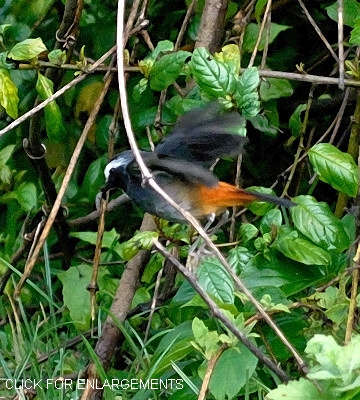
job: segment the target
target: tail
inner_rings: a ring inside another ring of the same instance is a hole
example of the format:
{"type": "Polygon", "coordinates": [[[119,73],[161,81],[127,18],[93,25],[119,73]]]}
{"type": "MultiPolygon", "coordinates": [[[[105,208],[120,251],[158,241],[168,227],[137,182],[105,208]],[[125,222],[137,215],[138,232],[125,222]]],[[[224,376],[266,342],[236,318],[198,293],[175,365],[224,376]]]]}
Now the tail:
{"type": "Polygon", "coordinates": [[[270,195],[244,190],[224,182],[219,182],[218,186],[212,187],[201,186],[199,192],[199,200],[204,210],[204,214],[218,213],[227,207],[238,206],[246,206],[255,201],[264,201],[289,208],[290,207],[296,206],[296,203],[286,199],[270,195]]]}

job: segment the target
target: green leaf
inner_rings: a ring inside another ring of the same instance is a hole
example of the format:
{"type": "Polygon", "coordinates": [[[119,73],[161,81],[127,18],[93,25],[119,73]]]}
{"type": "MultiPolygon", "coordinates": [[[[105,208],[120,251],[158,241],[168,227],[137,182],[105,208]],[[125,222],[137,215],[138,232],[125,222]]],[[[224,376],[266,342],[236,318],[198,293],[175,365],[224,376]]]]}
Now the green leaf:
{"type": "MultiPolygon", "coordinates": [[[[344,24],[353,28],[355,25],[356,20],[360,13],[360,3],[356,1],[350,0],[343,0],[343,22],[344,24]]],[[[338,2],[334,2],[332,5],[326,8],[329,17],[334,21],[338,22],[338,2]]]]}
{"type": "Polygon", "coordinates": [[[283,220],[281,211],[278,209],[273,209],[268,212],[265,215],[261,220],[260,225],[260,230],[262,234],[268,233],[272,231],[273,226],[280,227],[282,223],[283,220]]]}
{"type": "Polygon", "coordinates": [[[356,399],[355,395],[360,393],[360,379],[359,375],[360,365],[359,351],[360,347],[360,337],[358,334],[353,336],[349,344],[345,346],[340,346],[332,336],[328,336],[317,334],[309,341],[305,351],[312,363],[308,377],[315,380],[322,386],[329,389],[324,392],[337,398],[346,399],[356,399]]]}
{"type": "Polygon", "coordinates": [[[255,17],[258,24],[260,23],[260,17],[264,8],[267,3],[268,0],[257,0],[255,7],[255,17]]]}
{"type": "Polygon", "coordinates": [[[0,151],[0,165],[4,165],[8,162],[11,157],[16,145],[8,145],[0,151]]]}
{"type": "Polygon", "coordinates": [[[141,98],[141,94],[147,89],[148,85],[148,80],[147,78],[143,78],[134,86],[133,91],[133,97],[135,101],[135,102],[139,102],[141,98]]]}
{"type": "Polygon", "coordinates": [[[271,125],[266,115],[261,114],[257,114],[256,116],[250,119],[251,124],[252,124],[255,129],[270,135],[274,136],[278,134],[279,130],[275,127],[271,125]]]}
{"type": "Polygon", "coordinates": [[[107,162],[107,155],[104,155],[91,163],[88,168],[85,174],[81,187],[81,191],[84,197],[90,200],[90,201],[94,201],[96,196],[99,191],[99,188],[103,185],[104,181],[104,173],[103,175],[104,168],[107,162]]]}
{"type": "Polygon", "coordinates": [[[41,38],[37,38],[35,39],[27,39],[23,41],[16,44],[10,51],[8,55],[9,58],[15,60],[30,60],[36,57],[41,53],[47,50],[41,38]]]}
{"type": "Polygon", "coordinates": [[[1,24],[0,27],[0,34],[1,36],[4,35],[5,31],[10,27],[13,25],[11,24],[1,24]]]}
{"type": "Polygon", "coordinates": [[[194,349],[190,342],[193,340],[193,336],[191,324],[191,321],[185,321],[174,328],[161,339],[157,348],[155,349],[152,360],[152,365],[156,367],[153,371],[149,371],[149,378],[155,378],[161,376],[167,369],[172,368],[170,363],[176,362],[184,358],[190,353],[194,351],[194,349]]]}
{"type": "Polygon", "coordinates": [[[239,231],[239,235],[241,240],[241,244],[245,245],[248,241],[254,238],[258,235],[259,231],[257,227],[255,225],[248,223],[244,223],[240,225],[239,231]]]}
{"type": "Polygon", "coordinates": [[[0,103],[4,108],[9,116],[15,120],[18,116],[18,105],[19,101],[18,94],[18,89],[10,78],[10,74],[8,70],[0,68],[0,103]]]}
{"type": "Polygon", "coordinates": [[[195,342],[191,342],[194,347],[203,354],[206,359],[209,360],[214,356],[219,349],[220,346],[219,341],[220,343],[219,334],[215,331],[211,331],[205,326],[204,322],[199,319],[200,318],[195,317],[192,323],[192,329],[194,336],[195,342]]]}
{"type": "Polygon", "coordinates": [[[6,165],[0,165],[0,182],[4,183],[6,185],[10,185],[12,176],[12,171],[10,167],[6,165]]]}
{"type": "Polygon", "coordinates": [[[219,62],[210,54],[208,50],[202,47],[199,47],[194,50],[190,64],[191,66],[194,78],[202,91],[211,98],[225,97],[226,95],[231,94],[235,91],[236,80],[234,75],[229,73],[229,71],[225,64],[219,62]]]}
{"type": "Polygon", "coordinates": [[[300,104],[295,110],[291,116],[289,120],[289,127],[291,131],[292,136],[297,137],[299,137],[303,129],[303,126],[301,117],[301,113],[306,110],[307,107],[306,104],[300,104]]]}
{"type": "MultiPolygon", "coordinates": [[[[55,100],[53,100],[44,108],[46,129],[48,138],[57,142],[62,141],[65,132],[61,112],[55,100]]],[[[53,82],[49,79],[42,75],[43,74],[38,73],[38,79],[36,85],[36,89],[38,93],[41,100],[43,101],[53,95],[53,82]]]]}
{"type": "Polygon", "coordinates": [[[354,29],[351,31],[350,36],[349,43],[353,46],[359,46],[360,44],[360,15],[358,15],[355,22],[354,29]]]}
{"type": "Polygon", "coordinates": [[[271,390],[266,396],[267,400],[309,400],[334,400],[333,396],[329,397],[329,394],[323,393],[310,381],[303,378],[301,378],[297,381],[291,381],[286,384],[279,385],[277,389],[271,390]]]}
{"type": "Polygon", "coordinates": [[[268,101],[272,99],[277,99],[283,97],[288,97],[293,94],[293,90],[292,86],[287,79],[273,78],[267,78],[266,81],[262,81],[260,85],[260,96],[263,101],[268,101]]]}
{"type": "Polygon", "coordinates": [[[321,265],[326,266],[330,264],[331,258],[329,254],[324,250],[311,242],[299,236],[297,232],[287,227],[283,227],[279,229],[277,237],[272,246],[289,258],[307,265],[321,265]]]}
{"type": "Polygon", "coordinates": [[[158,232],[144,231],[145,232],[140,232],[135,235],[128,241],[121,244],[114,249],[124,260],[129,260],[135,256],[140,250],[151,250],[154,241],[158,238],[159,234],[158,232]]]}
{"type": "MultiPolygon", "coordinates": [[[[89,243],[93,245],[96,245],[98,233],[96,232],[85,231],[83,232],[72,232],[71,231],[70,236],[77,238],[81,240],[89,243]]],[[[116,231],[114,227],[111,231],[105,231],[103,236],[102,243],[102,247],[109,248],[113,247],[114,243],[115,243],[119,240],[120,236],[116,231]]]]}
{"type": "Polygon", "coordinates": [[[174,49],[174,45],[171,41],[167,40],[163,40],[165,41],[159,41],[157,45],[151,54],[150,58],[154,61],[156,60],[161,53],[172,52],[174,49]]]}
{"type": "Polygon", "coordinates": [[[176,80],[180,73],[184,65],[185,61],[191,54],[191,53],[184,51],[178,51],[178,52],[167,54],[160,58],[154,65],[150,71],[150,85],[151,89],[155,90],[160,91],[166,88],[176,80]]]}
{"type": "Polygon", "coordinates": [[[254,256],[254,255],[251,251],[244,247],[240,246],[230,250],[227,261],[231,267],[236,273],[238,275],[240,274],[242,270],[246,265],[254,256]]]}
{"type": "Polygon", "coordinates": [[[59,273],[58,276],[63,286],[63,297],[64,305],[68,308],[72,322],[81,329],[85,329],[89,327],[90,319],[90,299],[89,294],[86,288],[91,281],[92,271],[92,267],[90,266],[81,264],[75,267],[71,267],[66,271],[59,273]]]}
{"type": "Polygon", "coordinates": [[[216,364],[210,380],[209,387],[210,392],[214,395],[215,399],[219,400],[227,398],[232,399],[237,395],[241,388],[245,386],[255,371],[258,361],[256,357],[242,344],[238,344],[236,347],[230,348],[223,352],[216,364]],[[238,373],[239,366],[241,366],[241,374],[238,373]]]}
{"type": "Polygon", "coordinates": [[[24,210],[24,211],[29,212],[33,210],[37,207],[37,191],[35,185],[32,183],[26,183],[24,182],[16,189],[15,194],[16,192],[16,197],[19,203],[24,210]]]}
{"type": "Polygon", "coordinates": [[[238,106],[241,110],[242,116],[247,119],[252,119],[259,113],[260,109],[260,104],[258,90],[259,80],[260,80],[257,68],[255,66],[250,68],[246,69],[237,82],[235,96],[236,101],[238,106]]]}
{"type": "Polygon", "coordinates": [[[48,53],[48,58],[51,63],[58,65],[64,64],[66,61],[66,51],[64,50],[56,49],[48,53]]]}
{"type": "MultiPolygon", "coordinates": [[[[269,311],[282,311],[290,314],[290,310],[288,306],[282,303],[274,303],[270,294],[266,293],[260,300],[261,305],[263,306],[264,310],[269,311]]],[[[290,305],[291,301],[288,301],[289,306],[290,305]]]]}
{"type": "Polygon", "coordinates": [[[238,75],[240,70],[240,54],[239,47],[234,44],[230,44],[223,47],[221,52],[217,53],[214,54],[214,58],[218,61],[222,63],[227,65],[229,72],[235,74],[233,75],[238,75]]]}
{"type": "Polygon", "coordinates": [[[295,227],[305,236],[316,244],[327,250],[336,250],[337,252],[341,252],[350,246],[350,240],[340,220],[333,215],[329,207],[326,203],[318,203],[312,196],[299,196],[292,200],[297,203],[298,207],[292,207],[290,211],[295,227]]]}
{"type": "Polygon", "coordinates": [[[316,286],[316,282],[324,276],[318,268],[303,268],[303,265],[288,258],[285,258],[282,253],[270,247],[266,254],[260,253],[256,254],[242,269],[240,277],[247,288],[255,291],[260,298],[264,293],[268,293],[270,287],[275,287],[279,288],[288,296],[299,292],[307,287],[316,286]]]}
{"type": "Polygon", "coordinates": [[[335,189],[346,194],[351,197],[356,197],[358,190],[359,174],[357,166],[352,158],[349,154],[342,152],[333,145],[326,143],[321,143],[313,146],[309,151],[309,159],[319,177],[322,181],[331,185],[335,189]]]}
{"type": "Polygon", "coordinates": [[[198,277],[199,283],[206,292],[211,295],[220,300],[222,303],[233,304],[234,300],[234,287],[233,282],[227,271],[223,267],[218,259],[214,257],[208,257],[203,260],[199,266],[196,271],[198,277]]]}
{"type": "MultiPolygon", "coordinates": [[[[254,50],[260,31],[260,25],[258,24],[251,23],[247,25],[245,32],[243,46],[243,52],[251,52],[254,50]]],[[[292,27],[289,26],[276,24],[277,23],[271,23],[269,43],[272,43],[278,35],[280,33],[292,27]]],[[[260,44],[258,48],[259,51],[263,50],[265,45],[265,41],[266,35],[265,31],[264,31],[261,38],[260,44]]]]}
{"type": "MultiPolygon", "coordinates": [[[[270,202],[260,201],[255,201],[250,204],[247,208],[256,215],[263,216],[268,212],[275,207],[274,204],[268,203],[270,202]]],[[[271,189],[258,186],[254,186],[246,188],[248,191],[261,193],[264,194],[275,195],[275,192],[271,189]]]]}

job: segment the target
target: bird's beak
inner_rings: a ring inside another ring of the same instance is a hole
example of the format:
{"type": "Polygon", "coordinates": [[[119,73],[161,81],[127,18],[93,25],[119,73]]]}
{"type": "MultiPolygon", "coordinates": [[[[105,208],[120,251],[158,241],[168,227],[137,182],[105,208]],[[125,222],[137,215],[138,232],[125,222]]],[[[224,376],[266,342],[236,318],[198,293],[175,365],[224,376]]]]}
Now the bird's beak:
{"type": "Polygon", "coordinates": [[[106,182],[105,184],[106,185],[101,188],[102,198],[105,199],[106,197],[107,192],[112,189],[112,188],[109,183],[110,182],[106,182]]]}

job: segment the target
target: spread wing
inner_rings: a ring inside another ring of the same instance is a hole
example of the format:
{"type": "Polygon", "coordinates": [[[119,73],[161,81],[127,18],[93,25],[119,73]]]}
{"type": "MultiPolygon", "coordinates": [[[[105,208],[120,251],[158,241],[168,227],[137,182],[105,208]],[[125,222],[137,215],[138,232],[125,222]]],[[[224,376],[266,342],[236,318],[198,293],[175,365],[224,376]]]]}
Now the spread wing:
{"type": "MultiPolygon", "coordinates": [[[[159,158],[156,153],[148,152],[141,152],[142,158],[146,165],[154,175],[156,177],[165,176],[167,175],[180,180],[184,185],[191,186],[195,183],[199,183],[210,187],[218,185],[218,180],[212,172],[201,164],[175,158],[159,158]]],[[[141,173],[135,159],[127,166],[127,172],[134,178],[141,180],[141,173]]]]}
{"type": "Polygon", "coordinates": [[[212,165],[217,158],[224,156],[232,156],[239,155],[242,151],[248,139],[235,133],[239,128],[244,127],[245,121],[237,112],[224,113],[220,114],[217,104],[212,103],[204,109],[197,109],[189,112],[179,118],[170,135],[161,141],[154,150],[159,158],[175,158],[202,164],[208,167],[212,165]]]}

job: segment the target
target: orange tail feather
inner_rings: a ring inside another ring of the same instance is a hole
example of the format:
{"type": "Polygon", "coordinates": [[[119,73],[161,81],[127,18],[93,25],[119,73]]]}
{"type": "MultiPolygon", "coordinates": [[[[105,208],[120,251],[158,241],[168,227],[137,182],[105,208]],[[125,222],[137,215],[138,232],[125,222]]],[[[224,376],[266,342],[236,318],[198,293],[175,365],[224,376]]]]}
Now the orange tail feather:
{"type": "Polygon", "coordinates": [[[295,206],[296,204],[288,200],[269,195],[247,191],[224,182],[219,182],[218,186],[214,187],[199,186],[199,203],[200,203],[205,215],[222,212],[225,208],[235,206],[246,206],[255,200],[271,202],[275,204],[287,207],[295,206]]]}

